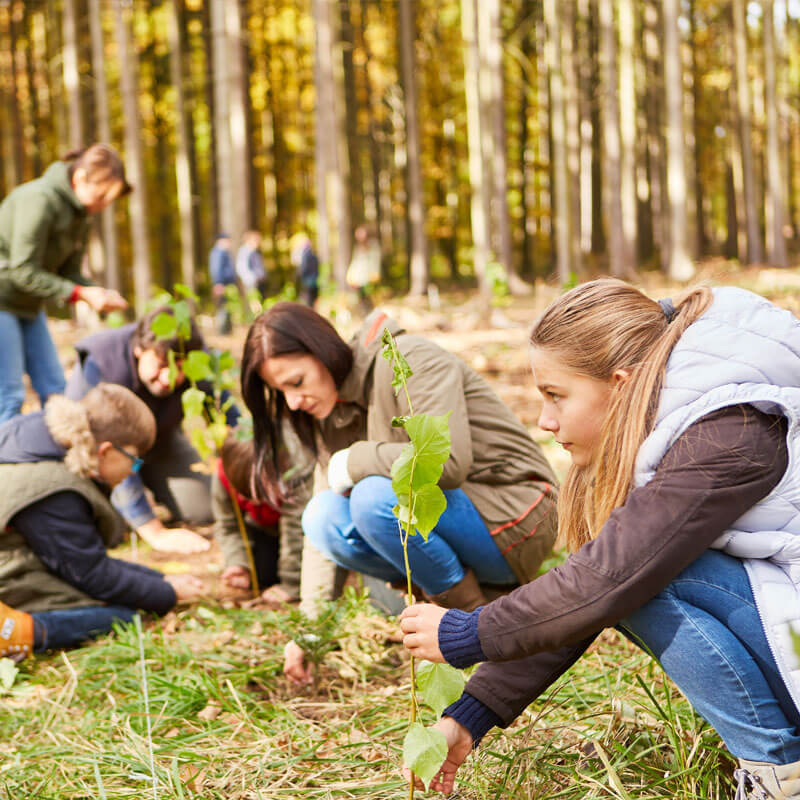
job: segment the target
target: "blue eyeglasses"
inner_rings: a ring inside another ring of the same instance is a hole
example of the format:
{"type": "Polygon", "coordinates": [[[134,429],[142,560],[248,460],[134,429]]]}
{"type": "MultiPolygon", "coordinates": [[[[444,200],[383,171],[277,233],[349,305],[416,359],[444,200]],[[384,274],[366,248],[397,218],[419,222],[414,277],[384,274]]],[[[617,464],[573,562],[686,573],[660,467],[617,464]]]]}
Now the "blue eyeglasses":
{"type": "Polygon", "coordinates": [[[112,443],[112,447],[116,450],[124,455],[131,460],[132,464],[132,468],[131,469],[133,473],[138,473],[145,461],[141,458],[133,455],[124,449],[112,443]]]}

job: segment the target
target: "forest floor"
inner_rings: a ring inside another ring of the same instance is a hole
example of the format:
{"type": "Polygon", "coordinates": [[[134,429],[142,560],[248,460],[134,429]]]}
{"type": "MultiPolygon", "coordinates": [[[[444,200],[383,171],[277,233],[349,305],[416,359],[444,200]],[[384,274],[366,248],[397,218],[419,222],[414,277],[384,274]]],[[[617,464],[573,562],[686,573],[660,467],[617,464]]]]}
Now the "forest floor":
{"type": "MultiPolygon", "coordinates": [[[[209,553],[185,557],[158,553],[128,544],[115,553],[169,572],[191,572],[204,578],[207,598],[157,620],[145,619],[141,636],[132,625],[79,649],[28,659],[15,675],[0,668],[0,798],[223,798],[230,800],[353,798],[393,799],[408,796],[399,772],[407,715],[409,681],[406,654],[397,641],[397,624],[378,613],[353,589],[342,602],[348,613],[337,648],[324,659],[315,687],[297,691],[281,675],[282,648],[294,632],[286,611],[272,610],[220,588],[221,558],[215,544],[209,553]]],[[[585,798],[730,798],[732,763],[713,731],[695,714],[656,663],[612,631],[605,632],[578,663],[506,731],[494,729],[462,769],[457,798],[585,798]]],[[[380,305],[409,331],[423,333],[468,361],[533,432],[561,474],[568,465],[564,452],[535,426],[540,402],[530,377],[526,341],[533,318],[559,291],[540,283],[532,296],[502,300],[491,326],[482,324],[473,293],[443,295],[437,312],[423,302],[387,298],[380,305]]],[[[800,270],[743,269],[722,260],[701,264],[698,280],[748,287],[800,315],[800,270]]],[[[87,333],[68,322],[55,322],[52,329],[65,365],[71,364],[73,343],[87,333]]],[[[211,345],[230,349],[238,359],[247,329],[241,325],[227,338],[213,335],[211,318],[202,318],[203,331],[211,345]]],[[[643,275],[639,282],[652,297],[675,296],[680,290],[653,273],[643,275]]],[[[340,330],[350,332],[361,322],[335,303],[340,330]]]]}

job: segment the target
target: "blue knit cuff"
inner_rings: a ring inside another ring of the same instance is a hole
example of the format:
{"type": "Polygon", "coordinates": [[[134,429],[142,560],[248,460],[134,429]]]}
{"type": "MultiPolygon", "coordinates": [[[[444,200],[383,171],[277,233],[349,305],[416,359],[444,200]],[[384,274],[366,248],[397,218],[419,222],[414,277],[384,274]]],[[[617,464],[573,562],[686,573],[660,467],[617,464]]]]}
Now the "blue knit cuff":
{"type": "Polygon", "coordinates": [[[447,707],[443,712],[442,716],[449,716],[462,725],[468,730],[473,740],[473,747],[477,747],[481,739],[491,728],[496,726],[500,727],[503,723],[502,719],[493,711],[479,700],[465,691],[459,700],[447,707]]]}
{"type": "Polygon", "coordinates": [[[457,609],[449,609],[440,621],[438,631],[438,642],[441,653],[449,664],[461,669],[486,660],[486,656],[481,646],[478,634],[478,619],[482,606],[471,612],[467,612],[457,609]]]}

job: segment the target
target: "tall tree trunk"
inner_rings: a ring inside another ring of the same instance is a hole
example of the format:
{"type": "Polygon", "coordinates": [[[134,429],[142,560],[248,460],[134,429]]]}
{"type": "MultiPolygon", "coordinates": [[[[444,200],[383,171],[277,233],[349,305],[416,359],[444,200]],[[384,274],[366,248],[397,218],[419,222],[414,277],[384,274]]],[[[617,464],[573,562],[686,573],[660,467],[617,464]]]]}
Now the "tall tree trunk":
{"type": "MultiPolygon", "coordinates": [[[[320,165],[322,179],[318,178],[318,201],[320,228],[326,229],[329,252],[333,259],[333,277],[341,290],[345,289],[345,275],[349,263],[351,230],[346,195],[346,138],[344,130],[343,83],[341,53],[337,51],[337,40],[334,22],[334,8],[332,0],[312,0],[312,10],[316,31],[316,54],[315,75],[317,94],[317,128],[318,158],[322,158],[320,165]],[[336,234],[335,248],[331,246],[334,230],[336,234]],[[335,215],[335,223],[330,219],[335,215]]],[[[322,235],[320,235],[320,248],[322,251],[322,235]]]]}
{"type": "Polygon", "coordinates": [[[579,36],[583,37],[580,15],[576,0],[563,0],[560,4],[561,12],[561,57],[564,91],[568,186],[570,245],[570,258],[571,270],[577,274],[581,274],[583,249],[581,207],[582,203],[581,166],[582,144],[581,131],[583,100],[579,84],[577,58],[579,36]]]}
{"type": "Polygon", "coordinates": [[[138,79],[139,69],[136,42],[131,40],[127,9],[120,0],[115,0],[114,4],[116,19],[116,35],[120,64],[120,84],[124,113],[124,130],[126,173],[135,189],[128,202],[133,256],[133,279],[136,310],[141,313],[150,294],[152,275],[147,228],[148,211],[142,143],[140,137],[142,128],[138,100],[138,79]]]}
{"type": "Polygon", "coordinates": [[[669,249],[670,257],[668,274],[671,279],[681,281],[689,280],[694,274],[694,268],[688,254],[688,236],[686,202],[686,179],[683,114],[683,83],[680,34],[678,22],[680,0],[663,0],[664,30],[664,79],[667,122],[666,127],[667,189],[669,204],[669,249]]]}
{"type": "Polygon", "coordinates": [[[33,23],[35,12],[28,4],[22,4],[22,26],[27,46],[21,55],[24,59],[24,68],[26,80],[29,109],[26,133],[30,148],[32,172],[34,176],[41,174],[44,166],[41,159],[42,147],[42,127],[40,123],[38,88],[36,84],[35,72],[37,57],[37,48],[32,36],[33,23]]]}
{"type": "MultiPolygon", "coordinates": [[[[89,19],[91,38],[96,119],[97,129],[100,140],[106,143],[111,143],[111,133],[107,81],[105,71],[104,41],[102,25],[102,10],[100,0],[89,0],[89,19]]],[[[119,260],[119,250],[116,225],[114,219],[114,209],[110,207],[101,213],[100,218],[102,233],[103,259],[105,271],[105,282],[107,286],[118,291],[122,289],[119,260]]]]}
{"type": "Polygon", "coordinates": [[[20,110],[20,97],[16,57],[17,49],[17,32],[16,9],[15,4],[11,3],[8,8],[9,44],[9,73],[12,102],[9,107],[12,129],[12,148],[14,168],[17,183],[26,180],[24,135],[20,110]]]}
{"type": "Polygon", "coordinates": [[[219,203],[219,170],[217,160],[217,153],[218,149],[216,125],[217,114],[215,96],[215,83],[214,36],[212,18],[212,0],[203,3],[201,9],[202,32],[204,44],[205,66],[204,96],[208,111],[209,129],[209,153],[207,198],[210,212],[211,234],[208,238],[207,245],[222,228],[219,203]]]}
{"type": "Polygon", "coordinates": [[[636,183],[636,94],[634,57],[635,23],[633,0],[619,0],[618,4],[620,41],[619,60],[620,136],[621,203],[622,223],[622,274],[631,274],[635,272],[637,252],[637,206],[636,183]]]}
{"type": "Polygon", "coordinates": [[[744,197],[744,211],[747,236],[747,263],[760,263],[763,259],[759,220],[756,202],[755,175],[751,139],[751,120],[749,87],[747,71],[747,52],[745,10],[745,0],[732,0],[733,32],[734,40],[736,97],[742,165],[742,173],[744,197]]]}
{"type": "Polygon", "coordinates": [[[471,193],[471,223],[474,269],[484,306],[482,312],[488,316],[490,306],[491,292],[487,271],[489,260],[489,221],[487,212],[489,188],[482,151],[482,135],[479,83],[480,79],[480,58],[478,42],[476,0],[461,0],[462,36],[464,43],[465,81],[469,170],[471,193]]]}
{"type": "Polygon", "coordinates": [[[506,111],[503,54],[502,8],[500,0],[489,0],[484,4],[485,16],[482,24],[488,28],[487,68],[489,76],[491,132],[492,144],[492,205],[496,228],[496,257],[506,272],[511,293],[520,295],[530,293],[531,287],[522,281],[514,268],[510,213],[508,204],[506,111]]]}
{"type": "Polygon", "coordinates": [[[408,202],[410,229],[410,250],[409,257],[410,285],[409,294],[414,295],[423,295],[427,290],[429,278],[427,252],[427,240],[425,230],[425,206],[421,175],[419,126],[417,117],[418,97],[416,80],[415,35],[415,17],[414,0],[400,0],[398,12],[403,76],[407,158],[408,202]]]}
{"type": "Polygon", "coordinates": [[[701,122],[701,82],[702,78],[698,55],[696,7],[696,0],[691,0],[689,10],[692,75],[692,96],[694,155],[693,186],[695,201],[696,253],[699,258],[708,252],[709,240],[705,219],[705,189],[702,177],[702,168],[705,157],[705,152],[701,122]]]}
{"type": "Polygon", "coordinates": [[[662,41],[663,23],[660,16],[658,4],[653,0],[646,0],[644,8],[643,43],[646,68],[646,116],[647,120],[646,131],[647,150],[649,174],[649,192],[653,246],[658,249],[661,267],[664,271],[668,271],[669,261],[668,238],[667,229],[668,205],[666,183],[665,150],[663,134],[665,124],[663,111],[664,99],[662,41]]]}
{"type": "Polygon", "coordinates": [[[769,263],[777,267],[787,267],[786,245],[783,232],[785,217],[784,182],[782,178],[778,115],[779,103],[776,81],[776,60],[774,28],[774,0],[762,0],[763,20],[766,123],[766,134],[767,190],[765,199],[767,256],[769,263]]]}
{"type": "Polygon", "coordinates": [[[550,95],[550,124],[552,136],[552,163],[553,185],[551,195],[554,199],[552,218],[554,231],[557,271],[559,282],[562,286],[568,282],[572,271],[569,222],[569,181],[567,165],[566,134],[560,22],[556,0],[544,0],[543,6],[547,37],[545,49],[545,58],[549,75],[550,95]]]}
{"type": "Polygon", "coordinates": [[[240,0],[228,0],[224,5],[226,40],[226,49],[229,61],[228,72],[229,119],[228,124],[230,140],[231,173],[233,182],[233,212],[236,216],[230,229],[235,241],[240,239],[245,230],[253,226],[251,177],[252,173],[252,163],[249,140],[247,135],[250,110],[248,86],[248,78],[244,71],[245,55],[243,44],[243,27],[240,0]]]}
{"type": "Polygon", "coordinates": [[[74,150],[85,145],[83,133],[79,70],[78,63],[78,45],[75,0],[63,0],[63,49],[62,53],[63,67],[63,77],[66,93],[69,118],[69,147],[74,150]]]}
{"type": "MultiPolygon", "coordinates": [[[[195,254],[197,250],[193,220],[193,199],[194,191],[190,166],[191,161],[188,146],[190,134],[190,126],[186,109],[184,93],[184,72],[183,61],[184,43],[182,39],[180,22],[181,10],[184,0],[169,0],[168,5],[168,37],[170,53],[170,67],[171,79],[175,93],[176,135],[176,161],[175,166],[180,238],[181,262],[181,281],[193,290],[196,288],[195,272],[195,254]]],[[[92,0],[96,3],[100,0],[92,0]]]]}
{"type": "Polygon", "coordinates": [[[363,185],[360,160],[361,145],[358,129],[359,104],[356,90],[353,54],[355,43],[351,4],[347,2],[338,4],[341,38],[341,42],[345,119],[345,130],[350,178],[350,190],[347,194],[350,216],[352,221],[363,222],[365,217],[363,185]]]}
{"type": "Polygon", "coordinates": [[[234,40],[237,18],[238,1],[230,3],[225,0],[211,0],[211,31],[214,71],[213,76],[214,98],[214,111],[213,124],[215,128],[219,219],[221,228],[235,241],[239,240],[247,224],[244,213],[248,182],[241,184],[244,136],[244,118],[241,94],[241,72],[240,51],[234,40]]]}
{"type": "Polygon", "coordinates": [[[615,276],[630,276],[626,269],[621,199],[621,152],[617,59],[617,33],[614,15],[615,4],[610,0],[599,0],[600,56],[604,100],[603,115],[603,203],[608,249],[609,272],[615,276]]]}
{"type": "Polygon", "coordinates": [[[596,255],[604,253],[606,248],[606,234],[603,223],[603,183],[604,179],[600,92],[601,88],[600,74],[601,70],[600,47],[600,32],[598,0],[589,0],[588,26],[589,54],[588,58],[591,138],[591,252],[596,255]]]}

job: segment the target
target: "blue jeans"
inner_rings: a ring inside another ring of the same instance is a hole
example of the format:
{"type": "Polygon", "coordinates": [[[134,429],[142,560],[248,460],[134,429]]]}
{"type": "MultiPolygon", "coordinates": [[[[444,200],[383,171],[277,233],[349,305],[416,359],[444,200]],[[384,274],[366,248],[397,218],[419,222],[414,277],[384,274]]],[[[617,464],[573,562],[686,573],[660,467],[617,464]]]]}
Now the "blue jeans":
{"type": "Polygon", "coordinates": [[[743,561],[710,549],[688,567],[659,594],[618,626],[633,641],[652,653],[702,717],[714,727],[731,753],[738,758],[786,765],[800,759],[800,716],[779,673],[763,630],[743,561]]]}
{"type": "MultiPolygon", "coordinates": [[[[370,476],[355,484],[348,498],[329,490],[316,495],[304,510],[302,521],[303,530],[317,548],[337,564],[383,580],[397,581],[405,578],[404,558],[398,523],[392,512],[397,500],[388,477],[370,476]]],[[[472,502],[461,489],[445,490],[447,508],[426,542],[418,535],[409,537],[408,550],[413,581],[430,595],[444,592],[464,577],[466,568],[472,568],[480,582],[505,585],[516,584],[516,578],[494,542],[486,526],[472,502]]]]}
{"type": "Polygon", "coordinates": [[[132,609],[119,606],[89,606],[33,613],[34,627],[34,652],[40,652],[47,649],[57,649],[73,646],[110,631],[115,622],[131,622],[136,612],[132,609]]]}
{"type": "Polygon", "coordinates": [[[65,379],[56,349],[48,330],[46,314],[42,311],[33,319],[26,319],[4,311],[0,311],[0,424],[20,412],[25,396],[23,376],[27,372],[43,406],[50,394],[64,393],[65,379]]]}

